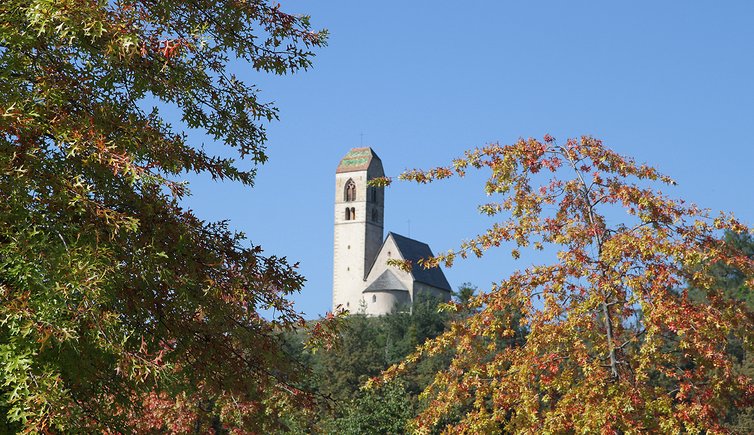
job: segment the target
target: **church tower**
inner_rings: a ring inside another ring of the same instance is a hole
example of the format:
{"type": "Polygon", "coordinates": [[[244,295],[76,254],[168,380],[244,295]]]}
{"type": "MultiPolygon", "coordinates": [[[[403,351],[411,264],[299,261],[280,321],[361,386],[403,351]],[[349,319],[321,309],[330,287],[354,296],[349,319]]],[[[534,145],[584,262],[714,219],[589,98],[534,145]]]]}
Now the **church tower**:
{"type": "Polygon", "coordinates": [[[351,149],[340,162],[336,170],[335,199],[333,300],[333,310],[339,306],[353,313],[357,313],[362,305],[362,291],[365,286],[365,280],[383,242],[384,208],[384,188],[377,188],[366,185],[369,180],[384,176],[382,162],[370,147],[351,149]]]}

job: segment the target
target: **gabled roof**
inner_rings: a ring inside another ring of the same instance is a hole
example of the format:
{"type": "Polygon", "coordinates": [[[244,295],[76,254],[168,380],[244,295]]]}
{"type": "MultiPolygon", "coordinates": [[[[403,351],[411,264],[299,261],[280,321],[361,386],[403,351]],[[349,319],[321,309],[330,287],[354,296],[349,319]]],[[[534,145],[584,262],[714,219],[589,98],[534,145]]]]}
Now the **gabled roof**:
{"type": "Polygon", "coordinates": [[[385,270],[382,274],[369,285],[363,292],[364,293],[370,292],[391,291],[403,291],[408,292],[408,290],[402,282],[389,270],[385,270]]]}
{"type": "Polygon", "coordinates": [[[373,160],[379,161],[381,166],[381,160],[370,147],[364,147],[360,148],[353,148],[342,158],[336,170],[336,173],[342,173],[367,170],[373,160]]]}
{"type": "MultiPolygon", "coordinates": [[[[390,238],[392,238],[398,249],[402,258],[411,262],[412,266],[411,274],[414,280],[437,288],[452,291],[451,287],[442,271],[439,267],[425,269],[417,263],[419,259],[424,259],[434,256],[428,244],[391,232],[389,232],[380,250],[384,249],[386,241],[390,238]]],[[[374,263],[366,274],[371,273],[374,263]]]]}

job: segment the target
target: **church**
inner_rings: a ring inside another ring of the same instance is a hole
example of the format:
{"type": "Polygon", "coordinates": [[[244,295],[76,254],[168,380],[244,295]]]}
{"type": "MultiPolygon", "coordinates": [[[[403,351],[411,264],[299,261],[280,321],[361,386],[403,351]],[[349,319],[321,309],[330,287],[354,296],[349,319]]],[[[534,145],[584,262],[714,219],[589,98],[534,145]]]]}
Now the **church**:
{"type": "Polygon", "coordinates": [[[390,313],[394,309],[409,308],[417,297],[430,296],[449,301],[451,294],[451,288],[440,267],[425,269],[417,264],[418,259],[433,256],[430,246],[419,241],[391,232],[383,239],[384,227],[385,189],[369,186],[367,181],[384,176],[381,160],[370,147],[351,149],[341,160],[336,170],[334,238],[333,310],[342,309],[374,316],[390,313]],[[408,272],[387,264],[388,259],[409,260],[414,267],[408,272]]]}

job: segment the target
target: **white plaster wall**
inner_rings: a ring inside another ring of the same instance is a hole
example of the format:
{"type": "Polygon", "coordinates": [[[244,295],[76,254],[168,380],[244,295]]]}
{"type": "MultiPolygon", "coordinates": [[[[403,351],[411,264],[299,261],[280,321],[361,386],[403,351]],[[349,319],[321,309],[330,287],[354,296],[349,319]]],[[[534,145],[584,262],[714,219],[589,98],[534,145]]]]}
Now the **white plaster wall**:
{"type": "MultiPolygon", "coordinates": [[[[367,278],[365,289],[386,270],[390,270],[410,292],[414,285],[413,278],[410,273],[402,270],[397,267],[387,265],[388,259],[395,259],[402,260],[404,259],[401,255],[392,237],[389,236],[380,250],[367,278]]],[[[367,314],[372,315],[383,315],[391,312],[395,303],[391,298],[378,296],[378,303],[374,304],[371,301],[371,293],[364,294],[367,305],[367,314]]],[[[410,293],[406,293],[409,303],[411,299],[410,293]]]]}
{"type": "Polygon", "coordinates": [[[412,289],[413,285],[413,278],[410,273],[402,270],[397,267],[387,265],[387,261],[390,259],[394,259],[403,260],[403,259],[392,237],[388,237],[377,256],[377,257],[367,278],[367,287],[387,269],[391,270],[395,275],[404,285],[406,289],[412,289]]]}
{"type": "Polygon", "coordinates": [[[340,306],[353,312],[357,312],[362,298],[361,293],[366,286],[365,275],[383,241],[384,205],[384,189],[377,189],[376,201],[368,193],[367,181],[372,178],[384,175],[380,161],[374,158],[368,170],[340,173],[336,173],[334,219],[335,224],[334,235],[333,298],[333,310],[340,306]],[[344,193],[345,185],[350,178],[356,183],[356,201],[346,202],[344,193]],[[346,220],[346,208],[355,208],[355,219],[346,220]],[[377,219],[373,219],[372,209],[377,210],[377,219]]]}
{"type": "Polygon", "coordinates": [[[394,308],[403,306],[406,310],[410,309],[411,299],[408,291],[384,291],[382,292],[372,292],[364,293],[363,296],[365,303],[365,314],[372,316],[377,316],[386,314],[392,312],[394,308]]]}

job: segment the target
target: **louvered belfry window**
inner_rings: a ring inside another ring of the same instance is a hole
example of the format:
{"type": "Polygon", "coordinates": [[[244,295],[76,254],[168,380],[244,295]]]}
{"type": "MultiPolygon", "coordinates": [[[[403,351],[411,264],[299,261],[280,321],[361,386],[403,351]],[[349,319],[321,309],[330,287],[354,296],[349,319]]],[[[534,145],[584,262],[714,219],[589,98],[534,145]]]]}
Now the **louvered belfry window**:
{"type": "Polygon", "coordinates": [[[345,187],[344,198],[346,202],[356,201],[356,187],[355,182],[351,179],[349,179],[346,183],[345,187]]]}

